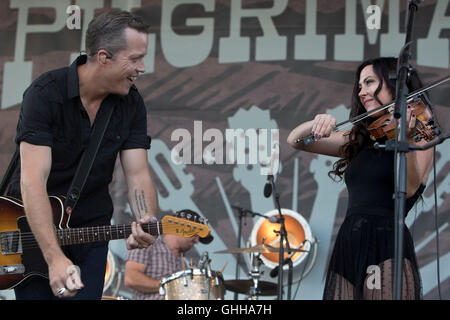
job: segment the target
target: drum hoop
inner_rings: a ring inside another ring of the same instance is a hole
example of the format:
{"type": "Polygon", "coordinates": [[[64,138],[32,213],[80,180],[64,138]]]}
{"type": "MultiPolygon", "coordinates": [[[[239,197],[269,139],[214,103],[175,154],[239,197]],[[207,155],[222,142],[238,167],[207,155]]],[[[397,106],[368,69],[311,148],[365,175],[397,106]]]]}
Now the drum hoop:
{"type": "Polygon", "coordinates": [[[180,278],[187,275],[191,275],[192,274],[194,276],[203,275],[205,274],[204,270],[198,269],[199,268],[195,268],[193,269],[189,269],[178,271],[167,276],[162,278],[160,282],[161,285],[164,285],[169,282],[180,278]]]}

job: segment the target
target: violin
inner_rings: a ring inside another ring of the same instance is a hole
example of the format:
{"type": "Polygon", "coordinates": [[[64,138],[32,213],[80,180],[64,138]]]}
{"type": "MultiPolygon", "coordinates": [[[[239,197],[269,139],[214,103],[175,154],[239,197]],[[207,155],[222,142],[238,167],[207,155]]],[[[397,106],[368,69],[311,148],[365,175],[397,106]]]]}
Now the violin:
{"type": "MultiPolygon", "coordinates": [[[[415,139],[420,141],[422,138],[431,139],[436,135],[433,129],[440,131],[433,125],[433,114],[429,105],[429,103],[424,103],[423,98],[420,99],[421,103],[419,101],[416,97],[422,97],[421,94],[450,80],[450,76],[447,76],[432,83],[426,87],[416,90],[407,96],[407,104],[413,108],[413,112],[417,117],[415,133],[415,139]]],[[[371,124],[373,125],[371,134],[375,139],[386,136],[390,139],[395,138],[395,121],[392,114],[386,114],[381,117],[376,124],[371,124]],[[388,135],[383,132],[389,132],[389,135],[388,135]]],[[[380,106],[374,109],[337,124],[332,132],[336,132],[343,127],[349,125],[353,125],[359,121],[360,121],[379,111],[394,107],[396,102],[390,102],[390,103],[380,106]]],[[[313,134],[298,139],[294,142],[298,143],[302,142],[306,145],[316,141],[313,134]]]]}
{"type": "MultiPolygon", "coordinates": [[[[422,96],[418,96],[407,102],[407,107],[411,109],[411,116],[416,115],[416,122],[414,130],[410,137],[415,139],[416,143],[424,138],[427,141],[431,141],[435,136],[435,130],[436,128],[433,114],[429,104],[424,102],[425,98],[422,96]]],[[[371,123],[368,127],[371,139],[374,140],[385,137],[390,140],[395,138],[396,130],[396,122],[393,113],[391,112],[381,116],[376,120],[371,123]]]]}

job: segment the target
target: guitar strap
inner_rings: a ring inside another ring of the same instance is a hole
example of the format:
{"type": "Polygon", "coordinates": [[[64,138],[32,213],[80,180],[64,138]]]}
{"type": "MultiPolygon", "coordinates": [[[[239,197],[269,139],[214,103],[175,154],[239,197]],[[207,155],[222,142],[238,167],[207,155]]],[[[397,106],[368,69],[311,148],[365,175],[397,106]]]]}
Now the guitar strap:
{"type": "Polygon", "coordinates": [[[17,165],[17,164],[19,157],[19,149],[17,146],[16,149],[13,155],[9,165],[1,182],[0,187],[0,195],[4,195],[6,194],[6,190],[10,179],[17,165]]]}
{"type": "MultiPolygon", "coordinates": [[[[99,118],[94,126],[88,145],[82,156],[82,157],[78,166],[67,195],[65,205],[65,211],[70,214],[72,211],[80,195],[98,150],[99,146],[111,117],[114,107],[111,107],[107,112],[103,112],[97,115],[99,118]]],[[[0,195],[5,195],[9,181],[17,165],[19,158],[19,147],[16,148],[9,165],[0,184],[0,195]]]]}
{"type": "Polygon", "coordinates": [[[112,105],[107,111],[96,115],[100,117],[95,124],[87,147],[82,156],[68,192],[64,206],[65,212],[70,215],[72,212],[78,200],[94,161],[104,134],[114,109],[112,105]]]}

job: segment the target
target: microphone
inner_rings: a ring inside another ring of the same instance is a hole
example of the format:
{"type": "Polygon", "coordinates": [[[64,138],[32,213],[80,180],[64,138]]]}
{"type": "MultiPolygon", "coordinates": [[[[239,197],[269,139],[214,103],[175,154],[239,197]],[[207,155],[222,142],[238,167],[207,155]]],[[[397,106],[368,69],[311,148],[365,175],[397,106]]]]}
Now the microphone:
{"type": "Polygon", "coordinates": [[[272,192],[272,187],[273,175],[268,175],[267,178],[266,183],[264,189],[264,196],[267,198],[271,196],[272,192]]]}
{"type": "MultiPolygon", "coordinates": [[[[277,277],[279,270],[279,265],[276,266],[276,267],[272,269],[270,273],[270,277],[274,278],[277,277]]],[[[293,252],[282,262],[282,266],[283,266],[289,262],[294,254],[296,253],[294,252],[293,252]]],[[[306,239],[295,249],[297,249],[301,248],[306,241],[309,241],[306,239]]]]}
{"type": "MultiPolygon", "coordinates": [[[[273,269],[272,269],[270,273],[270,277],[274,278],[278,276],[279,269],[279,265],[277,266],[273,269]]],[[[282,264],[283,266],[288,263],[291,258],[291,256],[288,257],[284,260],[282,264]]]]}

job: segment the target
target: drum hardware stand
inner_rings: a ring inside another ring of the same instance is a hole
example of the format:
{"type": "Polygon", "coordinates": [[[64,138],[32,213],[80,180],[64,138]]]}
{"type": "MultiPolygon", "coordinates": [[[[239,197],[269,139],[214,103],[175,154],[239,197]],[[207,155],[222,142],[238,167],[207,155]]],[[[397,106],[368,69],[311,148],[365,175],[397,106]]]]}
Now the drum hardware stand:
{"type": "MultiPolygon", "coordinates": [[[[219,280],[216,276],[214,279],[214,284],[210,283],[213,278],[210,265],[211,259],[209,259],[209,256],[207,251],[205,251],[202,256],[201,260],[200,260],[198,265],[200,270],[204,272],[206,276],[204,280],[207,288],[208,288],[208,299],[210,299],[211,291],[211,287],[212,285],[216,287],[220,285],[219,280]]],[[[193,269],[192,271],[192,279],[193,277],[193,269]]]]}
{"type": "MultiPolygon", "coordinates": [[[[237,248],[241,249],[242,228],[242,223],[243,217],[246,217],[248,213],[252,215],[252,217],[259,216],[268,219],[269,217],[263,215],[258,213],[256,213],[244,208],[232,205],[232,208],[237,210],[239,213],[239,222],[238,233],[237,240],[238,238],[237,248]]],[[[238,253],[237,257],[236,264],[235,276],[235,279],[239,279],[239,273],[240,257],[242,257],[238,253]]],[[[238,300],[238,294],[236,291],[234,294],[234,300],[238,300]]]]}
{"type": "Polygon", "coordinates": [[[253,281],[253,285],[250,289],[249,296],[249,300],[257,300],[259,295],[261,294],[261,291],[258,286],[259,281],[260,277],[263,273],[263,271],[260,271],[260,267],[262,263],[262,261],[260,258],[261,253],[252,253],[252,268],[250,273],[249,274],[253,281]]]}

